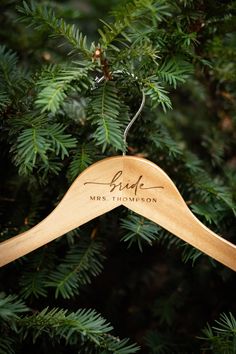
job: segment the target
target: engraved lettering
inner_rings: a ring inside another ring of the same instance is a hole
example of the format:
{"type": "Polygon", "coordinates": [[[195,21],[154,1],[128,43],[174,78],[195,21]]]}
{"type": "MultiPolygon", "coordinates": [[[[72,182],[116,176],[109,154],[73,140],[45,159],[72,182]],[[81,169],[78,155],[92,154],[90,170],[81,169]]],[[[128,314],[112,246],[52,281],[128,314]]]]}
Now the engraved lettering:
{"type": "Polygon", "coordinates": [[[113,196],[112,199],[113,201],[128,202],[135,202],[133,203],[137,202],[150,203],[157,203],[157,198],[144,198],[134,197],[136,198],[132,197],[123,197],[113,196]]]}
{"type": "Polygon", "coordinates": [[[132,190],[134,191],[134,195],[137,196],[138,192],[138,191],[142,190],[159,189],[164,189],[164,187],[162,186],[153,186],[145,187],[145,185],[142,181],[143,175],[140,175],[135,183],[128,182],[124,184],[121,180],[120,180],[124,172],[120,170],[113,176],[110,182],[92,182],[94,181],[85,182],[84,185],[90,184],[95,185],[104,185],[109,187],[110,189],[110,193],[114,192],[115,191],[132,190]]]}
{"type": "Polygon", "coordinates": [[[106,196],[90,196],[90,200],[95,201],[107,201],[107,200],[106,196]]]}

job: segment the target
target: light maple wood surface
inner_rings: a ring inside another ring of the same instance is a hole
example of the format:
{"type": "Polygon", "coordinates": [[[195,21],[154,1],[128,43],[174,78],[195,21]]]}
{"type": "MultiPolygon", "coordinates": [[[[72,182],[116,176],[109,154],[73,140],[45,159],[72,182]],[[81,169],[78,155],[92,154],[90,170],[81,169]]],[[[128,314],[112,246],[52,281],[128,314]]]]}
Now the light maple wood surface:
{"type": "Polygon", "coordinates": [[[121,205],[153,221],[180,238],[235,271],[236,271],[236,246],[216,234],[205,226],[192,214],[172,181],[163,170],[153,163],[145,159],[131,156],[117,156],[102,160],[92,165],[79,175],[56,208],[43,220],[31,229],[8,240],[0,243],[0,267],[38,248],[81,225],[121,205]]]}

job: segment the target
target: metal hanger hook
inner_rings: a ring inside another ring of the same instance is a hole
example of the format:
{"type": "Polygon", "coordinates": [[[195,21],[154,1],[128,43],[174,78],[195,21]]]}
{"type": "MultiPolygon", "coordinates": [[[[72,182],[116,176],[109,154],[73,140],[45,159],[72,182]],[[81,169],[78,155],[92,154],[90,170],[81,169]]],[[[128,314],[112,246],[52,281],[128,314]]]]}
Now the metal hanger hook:
{"type": "Polygon", "coordinates": [[[138,110],[129,123],[126,128],[124,132],[123,139],[123,145],[124,143],[123,152],[123,156],[127,155],[126,154],[126,150],[127,136],[130,129],[140,114],[143,109],[145,102],[145,95],[144,90],[141,90],[142,94],[142,100],[140,106],[138,110]]]}
{"type": "MultiPolygon", "coordinates": [[[[126,154],[126,150],[127,136],[129,132],[130,129],[140,114],[143,109],[145,102],[145,94],[143,89],[141,89],[142,95],[142,100],[140,106],[138,110],[133,117],[125,129],[123,136],[123,156],[127,155],[126,154]]],[[[103,76],[99,78],[97,77],[95,80],[96,83],[99,83],[105,80],[105,77],[103,76]]],[[[113,74],[122,73],[124,73],[120,70],[116,70],[118,71],[113,72],[113,74]]],[[[131,76],[135,78],[134,74],[127,73],[131,76]]]]}

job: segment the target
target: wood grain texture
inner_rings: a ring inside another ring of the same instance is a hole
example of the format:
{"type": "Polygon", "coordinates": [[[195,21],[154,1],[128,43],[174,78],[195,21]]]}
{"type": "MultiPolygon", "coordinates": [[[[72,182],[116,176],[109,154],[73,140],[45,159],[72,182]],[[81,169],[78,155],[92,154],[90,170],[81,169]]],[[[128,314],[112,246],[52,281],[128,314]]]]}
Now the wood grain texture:
{"type": "Polygon", "coordinates": [[[6,241],[0,243],[0,267],[34,250],[79,226],[121,205],[153,221],[188,243],[227,266],[236,272],[236,246],[216,234],[203,225],[191,212],[173,183],[163,170],[148,160],[137,157],[123,156],[119,156],[105,159],[94,164],[79,175],[57,207],[42,221],[31,229],[6,241]]]}

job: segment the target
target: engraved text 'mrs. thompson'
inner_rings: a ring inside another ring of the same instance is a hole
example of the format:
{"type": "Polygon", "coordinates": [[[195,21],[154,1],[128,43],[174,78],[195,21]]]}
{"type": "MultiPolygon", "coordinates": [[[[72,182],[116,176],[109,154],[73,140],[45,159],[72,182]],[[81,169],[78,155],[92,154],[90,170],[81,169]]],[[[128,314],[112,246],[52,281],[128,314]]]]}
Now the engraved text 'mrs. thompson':
{"type": "Polygon", "coordinates": [[[122,178],[123,171],[118,171],[112,178],[110,182],[96,182],[88,181],[90,182],[85,182],[84,185],[90,184],[97,185],[105,185],[109,187],[110,187],[110,191],[111,193],[118,190],[120,191],[127,190],[134,190],[135,197],[137,195],[139,190],[161,189],[165,188],[162,186],[157,186],[145,187],[144,183],[142,183],[142,179],[143,177],[144,176],[140,175],[135,183],[123,183],[121,180],[121,176],[122,178]]]}

